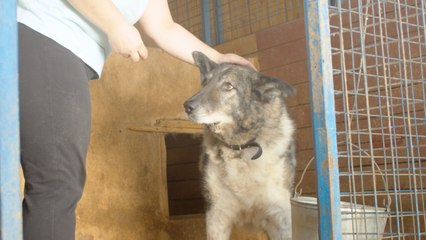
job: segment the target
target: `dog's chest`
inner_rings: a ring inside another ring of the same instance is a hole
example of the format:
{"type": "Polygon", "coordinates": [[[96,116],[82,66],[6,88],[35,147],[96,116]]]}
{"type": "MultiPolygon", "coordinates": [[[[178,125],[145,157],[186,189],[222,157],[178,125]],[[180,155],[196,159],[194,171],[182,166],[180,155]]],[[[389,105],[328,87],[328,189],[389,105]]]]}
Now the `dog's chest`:
{"type": "Polygon", "coordinates": [[[258,149],[254,148],[237,151],[224,148],[219,150],[222,154],[215,155],[214,163],[208,171],[211,171],[219,177],[221,184],[238,196],[245,198],[249,196],[256,196],[260,193],[271,190],[273,191],[275,186],[282,186],[283,170],[282,162],[276,155],[271,153],[269,149],[264,149],[262,156],[254,161],[250,159],[255,154],[258,149]]]}

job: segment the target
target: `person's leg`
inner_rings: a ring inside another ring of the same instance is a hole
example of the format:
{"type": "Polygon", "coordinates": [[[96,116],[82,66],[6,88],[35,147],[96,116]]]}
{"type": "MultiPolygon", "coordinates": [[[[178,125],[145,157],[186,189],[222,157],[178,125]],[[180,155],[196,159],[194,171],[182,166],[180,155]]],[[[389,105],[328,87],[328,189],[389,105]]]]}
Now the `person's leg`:
{"type": "Polygon", "coordinates": [[[90,100],[89,87],[90,69],[75,55],[52,40],[19,23],[19,65],[21,160],[25,181],[25,188],[23,206],[24,240],[71,240],[75,238],[75,210],[77,203],[81,197],[85,180],[85,160],[89,143],[90,129],[90,100]]]}

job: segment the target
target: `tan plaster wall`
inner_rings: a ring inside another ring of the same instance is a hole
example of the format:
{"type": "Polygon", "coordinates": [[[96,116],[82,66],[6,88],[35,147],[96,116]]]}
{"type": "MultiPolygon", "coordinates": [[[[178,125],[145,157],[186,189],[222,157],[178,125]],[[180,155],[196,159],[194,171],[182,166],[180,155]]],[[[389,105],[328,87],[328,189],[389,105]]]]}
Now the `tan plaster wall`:
{"type": "MultiPolygon", "coordinates": [[[[161,160],[163,138],[161,134],[144,133],[131,131],[126,128],[136,125],[152,125],[156,119],[167,118],[183,118],[182,105],[185,99],[195,92],[199,84],[198,70],[194,67],[178,60],[156,49],[150,49],[148,60],[134,63],[115,54],[108,59],[102,78],[98,81],[91,81],[92,107],[92,129],[91,142],[87,162],[87,180],[84,195],[77,210],[77,240],[106,239],[116,240],[151,239],[191,239],[189,238],[174,238],[171,233],[175,234],[174,225],[168,223],[165,203],[164,186],[163,181],[164,169],[161,160]]],[[[200,240],[204,222],[200,219],[192,220],[188,228],[180,226],[182,233],[200,240]]]]}

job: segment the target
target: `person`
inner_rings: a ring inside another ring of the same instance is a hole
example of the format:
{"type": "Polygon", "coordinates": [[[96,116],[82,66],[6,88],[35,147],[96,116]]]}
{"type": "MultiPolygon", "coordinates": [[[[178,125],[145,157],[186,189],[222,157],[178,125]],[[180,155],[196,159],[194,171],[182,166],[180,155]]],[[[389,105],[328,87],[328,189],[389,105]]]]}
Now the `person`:
{"type": "Polygon", "coordinates": [[[231,53],[220,53],[202,42],[172,19],[167,0],[18,0],[19,56],[19,78],[21,149],[21,160],[25,181],[23,208],[23,234],[25,240],[69,240],[75,238],[75,209],[82,195],[86,175],[85,170],[85,160],[89,144],[90,126],[90,105],[89,80],[98,78],[101,73],[105,59],[111,50],[135,61],[148,58],[148,51],[135,24],[161,48],[170,54],[186,62],[193,63],[192,51],[201,51],[217,63],[226,62],[252,66],[249,61],[242,57],[231,53]]]}

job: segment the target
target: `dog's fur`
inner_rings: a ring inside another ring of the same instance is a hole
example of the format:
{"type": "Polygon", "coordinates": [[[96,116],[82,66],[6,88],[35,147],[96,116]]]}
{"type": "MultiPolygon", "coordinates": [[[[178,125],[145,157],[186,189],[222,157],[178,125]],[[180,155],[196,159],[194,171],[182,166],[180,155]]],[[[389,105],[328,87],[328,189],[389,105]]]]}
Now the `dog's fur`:
{"type": "Polygon", "coordinates": [[[185,102],[184,107],[189,118],[193,121],[205,125],[205,130],[203,142],[203,156],[201,160],[201,169],[203,174],[204,194],[208,204],[206,217],[207,233],[207,240],[224,240],[229,239],[233,224],[249,225],[266,231],[270,239],[278,240],[291,239],[291,212],[290,199],[292,192],[295,168],[294,125],[288,114],[285,104],[285,98],[293,93],[293,88],[286,82],[263,75],[248,67],[225,63],[216,64],[200,52],[194,52],[193,57],[201,72],[202,86],[199,92],[185,102]]]}

